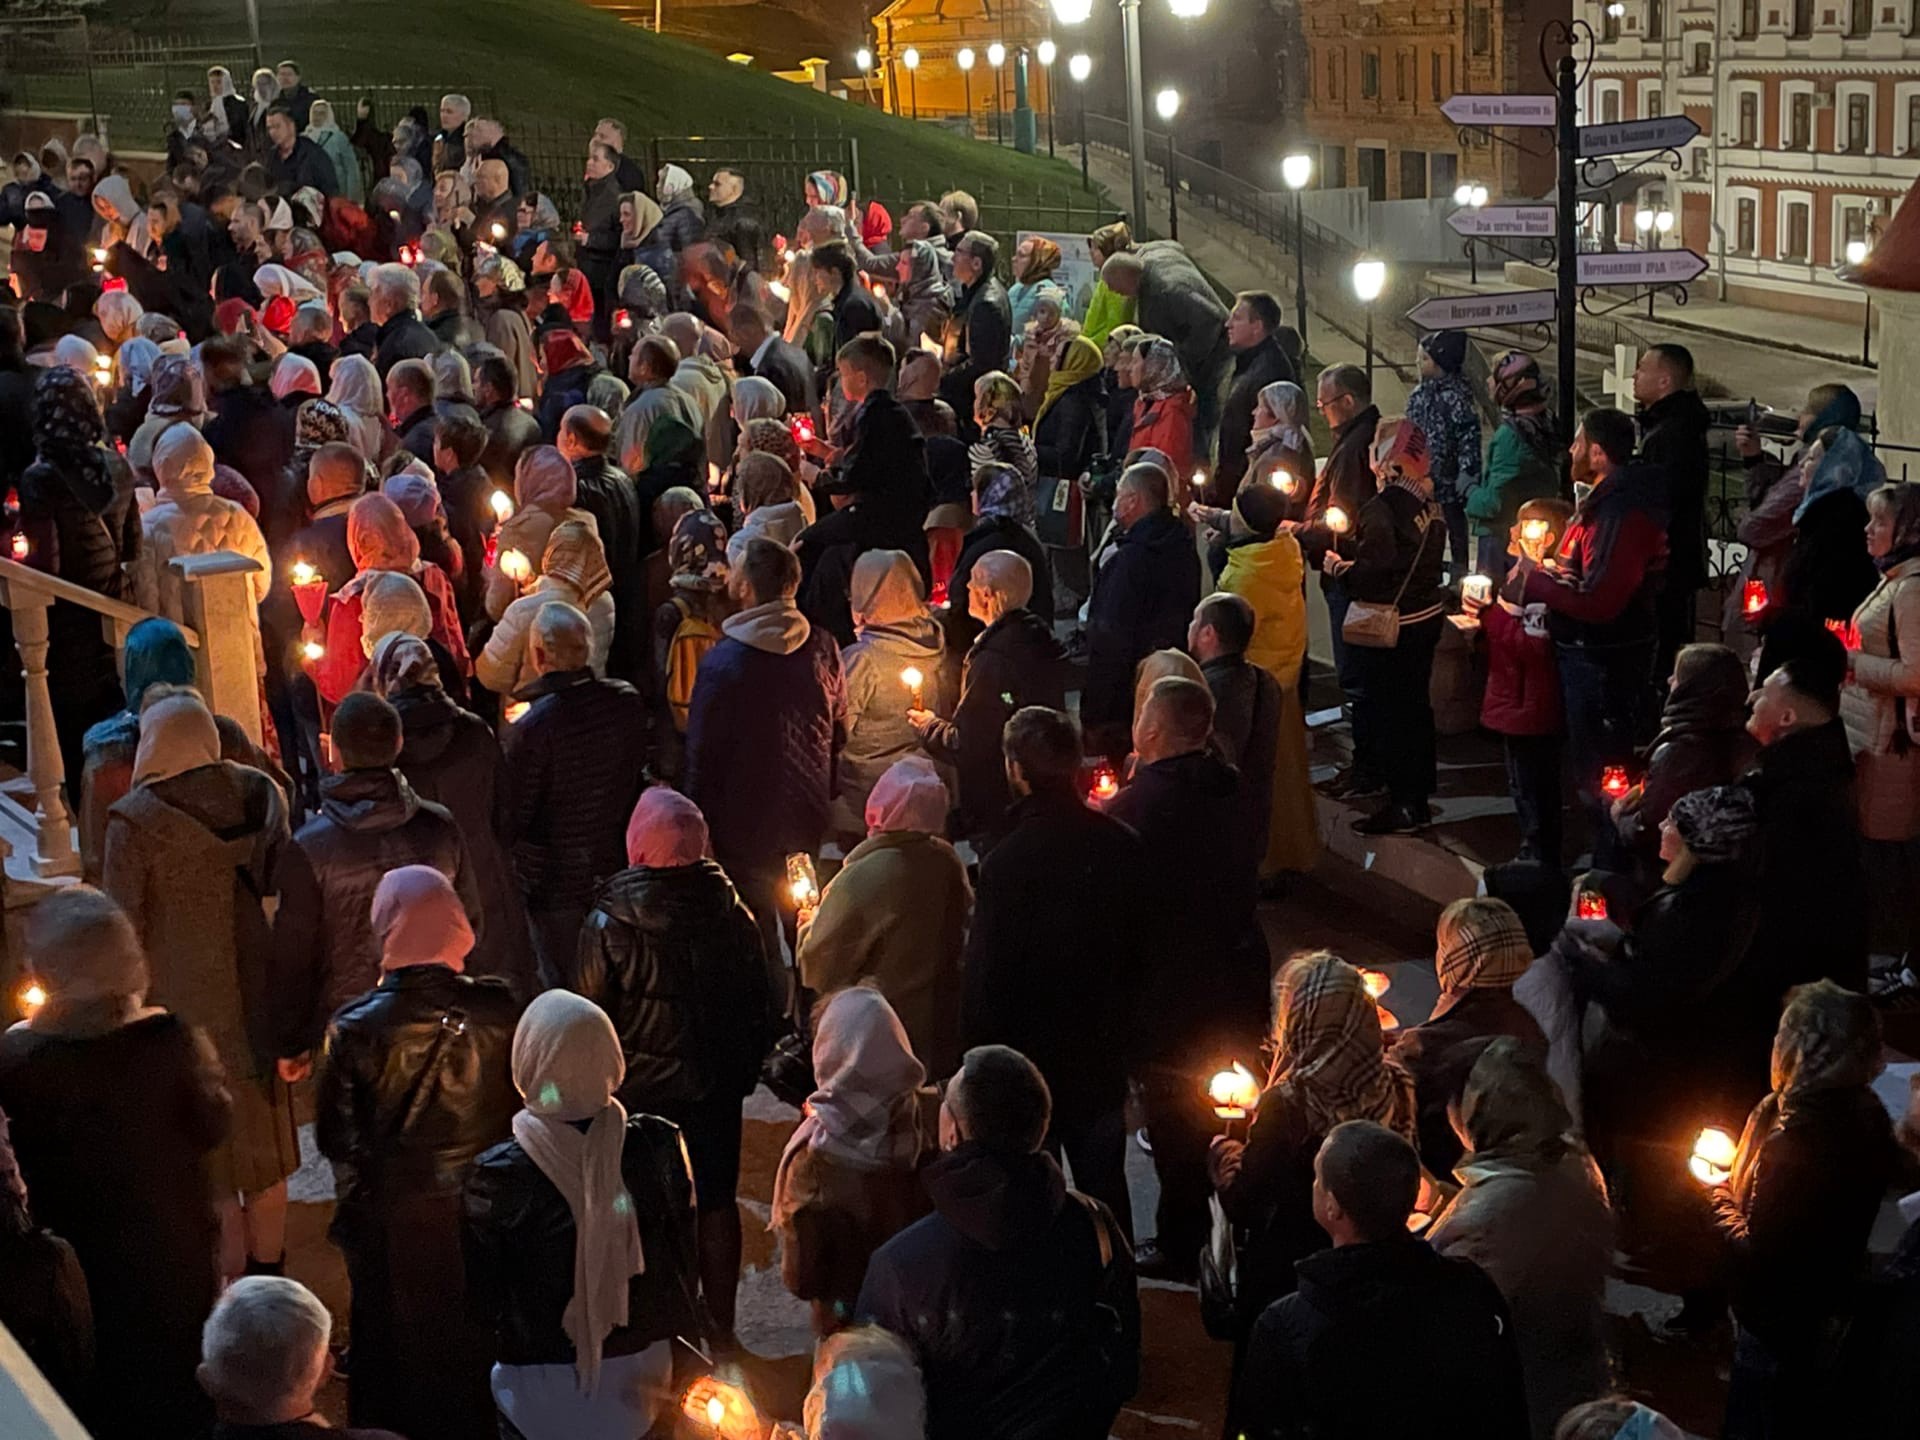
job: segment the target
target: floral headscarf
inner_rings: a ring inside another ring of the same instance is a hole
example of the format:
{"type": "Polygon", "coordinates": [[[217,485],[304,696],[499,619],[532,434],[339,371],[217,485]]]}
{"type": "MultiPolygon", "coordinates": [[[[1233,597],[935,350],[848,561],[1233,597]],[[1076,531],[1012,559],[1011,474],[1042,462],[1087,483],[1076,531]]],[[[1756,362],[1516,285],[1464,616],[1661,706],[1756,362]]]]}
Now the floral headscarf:
{"type": "Polygon", "coordinates": [[[725,526],[712,511],[702,509],[682,516],[675,525],[669,542],[668,553],[672,588],[717,593],[724,591],[728,580],[727,533],[725,526]]]}
{"type": "Polygon", "coordinates": [[[96,513],[105,509],[114,498],[114,485],[102,441],[106,432],[91,380],[62,365],[43,371],[36,381],[33,394],[32,435],[37,459],[56,470],[83,506],[96,513]]]}
{"type": "Polygon", "coordinates": [[[1137,391],[1142,397],[1171,395],[1187,387],[1176,349],[1168,339],[1155,336],[1148,339],[1136,360],[1137,391]]]}
{"type": "Polygon", "coordinates": [[[755,419],[747,423],[745,432],[747,452],[765,452],[776,456],[785,462],[793,474],[800,475],[801,453],[797,443],[788,428],[782,421],[773,419],[755,419]]]}
{"type": "Polygon", "coordinates": [[[1017,468],[1009,464],[994,462],[980,467],[974,478],[976,512],[983,517],[998,517],[1019,520],[1030,511],[1031,501],[1026,480],[1017,468]]]}
{"type": "Polygon", "coordinates": [[[331,400],[315,398],[302,402],[296,411],[295,426],[295,441],[296,453],[302,450],[310,452],[325,444],[347,441],[349,433],[348,419],[342,408],[331,400]]]}
{"type": "Polygon", "coordinates": [[[151,374],[151,397],[148,409],[149,417],[168,417],[195,420],[205,416],[207,409],[203,380],[198,369],[188,357],[179,355],[163,355],[154,364],[151,374]]]}
{"type": "Polygon", "coordinates": [[[1297,957],[1284,966],[1276,980],[1274,1054],[1268,1084],[1285,1088],[1304,1110],[1314,1133],[1324,1136],[1346,1120],[1372,1119],[1412,1141],[1415,1115],[1413,1079],[1402,1069],[1385,1059],[1377,1004],[1367,992],[1358,969],[1325,952],[1297,957]]]}

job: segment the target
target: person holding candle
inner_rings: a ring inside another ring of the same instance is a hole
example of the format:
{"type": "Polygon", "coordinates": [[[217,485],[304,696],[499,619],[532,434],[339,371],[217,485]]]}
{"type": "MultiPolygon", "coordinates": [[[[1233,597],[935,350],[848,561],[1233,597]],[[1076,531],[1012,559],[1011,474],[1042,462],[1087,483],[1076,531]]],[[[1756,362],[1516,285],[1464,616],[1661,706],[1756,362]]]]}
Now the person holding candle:
{"type": "Polygon", "coordinates": [[[364,593],[373,576],[393,572],[417,583],[428,603],[431,620],[430,638],[445,650],[455,672],[463,680],[471,669],[450,580],[438,566],[420,558],[419,543],[397,505],[383,494],[367,494],[354,501],[347,518],[347,542],[357,571],[330,597],[326,621],[325,656],[315,667],[315,682],[324,704],[336,707],[361,677],[373,642],[380,636],[368,633],[364,593]]]}
{"type": "Polygon", "coordinates": [[[1277,380],[1261,388],[1256,399],[1243,472],[1248,484],[1264,484],[1279,493],[1287,502],[1285,518],[1295,520],[1304,517],[1316,477],[1312,437],[1309,428],[1309,405],[1303,389],[1289,380],[1277,380]]]}
{"type": "Polygon", "coordinates": [[[536,574],[553,529],[563,522],[578,521],[598,533],[597,523],[591,514],[577,505],[578,485],[573,467],[556,447],[542,444],[523,451],[515,467],[512,507],[498,525],[495,565],[487,572],[486,611],[496,622],[523,592],[522,583],[501,570],[498,558],[514,551],[531,563],[529,577],[536,574]]]}
{"type": "MultiPolygon", "coordinates": [[[[587,616],[591,629],[590,665],[595,674],[605,677],[617,622],[617,607],[612,591],[612,577],[601,542],[589,526],[568,520],[553,528],[548,537],[537,577],[500,617],[475,665],[475,678],[484,687],[503,697],[516,695],[536,678],[529,639],[535,619],[544,604],[557,601],[576,607],[587,616]]],[[[513,568],[512,552],[504,552],[502,570],[513,568]]]]}
{"type": "Polygon", "coordinates": [[[1698,643],[1680,649],[1670,681],[1660,730],[1648,752],[1644,774],[1636,786],[1612,805],[1612,819],[1621,842],[1648,860],[1657,845],[1658,826],[1675,800],[1681,795],[1712,786],[1732,783],[1747,771],[1757,748],[1746,727],[1749,686],[1746,667],[1732,649],[1721,645],[1698,643]]]}
{"type": "Polygon", "coordinates": [[[1885,1107],[1871,1086],[1884,1065],[1879,1017],[1868,998],[1823,980],[1790,993],[1772,1046],[1771,1090],[1748,1117],[1729,1180],[1712,1191],[1713,1209],[1730,1261],[1733,1310],[1737,1331],[1724,1434],[1732,1440],[1757,1440],[1815,1432],[1841,1401],[1846,1382],[1834,1367],[1836,1348],[1850,1321],[1870,1236],[1886,1190],[1897,1176],[1910,1183],[1920,1164],[1897,1149],[1885,1107]]]}

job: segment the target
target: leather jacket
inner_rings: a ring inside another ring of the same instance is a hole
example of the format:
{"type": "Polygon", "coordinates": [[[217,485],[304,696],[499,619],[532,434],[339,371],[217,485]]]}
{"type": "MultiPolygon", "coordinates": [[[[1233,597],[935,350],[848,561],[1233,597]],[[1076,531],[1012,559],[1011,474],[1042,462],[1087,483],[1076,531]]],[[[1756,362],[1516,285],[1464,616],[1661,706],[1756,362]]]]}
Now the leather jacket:
{"type": "Polygon", "coordinates": [[[685,867],[628,869],[603,886],[583,928],[578,953],[577,990],[608,1013],[620,1038],[627,1069],[618,1097],[627,1108],[672,1116],[703,1100],[742,1097],[752,1092],[772,1036],[768,976],[759,929],[718,864],[705,860],[685,867]]]}
{"type": "Polygon", "coordinates": [[[343,1229],[375,1221],[397,1192],[457,1193],[480,1152],[504,1140],[520,1102],[511,1077],[510,1051],[520,1007],[503,981],[467,977],[440,965],[421,965],[389,972],[375,989],[336,1012],[328,1027],[316,1098],[316,1142],[334,1166],[339,1197],[337,1225],[343,1229]]]}
{"type": "MultiPolygon", "coordinates": [[[[516,1141],[508,1141],[482,1154],[465,1186],[463,1236],[469,1306],[496,1333],[495,1361],[506,1365],[573,1364],[576,1357],[561,1320],[573,1296],[576,1228],[566,1200],[516,1141]]],[[[659,1340],[682,1336],[698,1341],[704,1329],[704,1311],[695,1298],[695,1215],[692,1179],[678,1127],[644,1113],[629,1118],[622,1157],[622,1176],[634,1207],[646,1266],[629,1284],[628,1323],[609,1332],[601,1350],[604,1358],[635,1354],[659,1340]]]]}

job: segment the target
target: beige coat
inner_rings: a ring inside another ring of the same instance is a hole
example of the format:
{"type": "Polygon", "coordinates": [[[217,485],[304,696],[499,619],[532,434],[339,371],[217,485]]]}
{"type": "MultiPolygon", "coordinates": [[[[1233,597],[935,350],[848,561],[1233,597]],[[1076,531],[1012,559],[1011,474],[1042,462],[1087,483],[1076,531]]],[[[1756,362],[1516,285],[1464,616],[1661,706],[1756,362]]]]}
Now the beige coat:
{"type": "Polygon", "coordinates": [[[1903,709],[1909,721],[1920,719],[1920,557],[1896,564],[1857,609],[1852,621],[1859,633],[1859,649],[1852,657],[1852,672],[1841,696],[1841,713],[1859,768],[1858,798],[1863,836],[1878,840],[1905,840],[1920,831],[1920,746],[1894,750],[1903,709]]]}

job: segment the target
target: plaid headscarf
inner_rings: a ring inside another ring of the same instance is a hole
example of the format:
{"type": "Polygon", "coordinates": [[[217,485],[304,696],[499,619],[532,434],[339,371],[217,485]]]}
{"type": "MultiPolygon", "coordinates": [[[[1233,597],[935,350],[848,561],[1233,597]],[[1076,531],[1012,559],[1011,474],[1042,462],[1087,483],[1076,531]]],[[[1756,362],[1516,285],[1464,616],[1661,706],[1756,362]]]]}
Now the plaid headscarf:
{"type": "Polygon", "coordinates": [[[1470,989],[1511,987],[1532,964],[1533,950],[1519,916],[1506,901],[1488,897],[1476,897],[1453,902],[1443,911],[1438,924],[1436,962],[1442,994],[1470,989]]]}
{"type": "Polygon", "coordinates": [[[1314,1134],[1325,1135],[1342,1122],[1358,1119],[1374,1120],[1411,1141],[1414,1136],[1414,1084],[1407,1072],[1385,1058],[1377,1005],[1367,992],[1358,969],[1325,952],[1296,957],[1283,968],[1276,982],[1275,1051],[1268,1081],[1303,1109],[1314,1134]]]}

